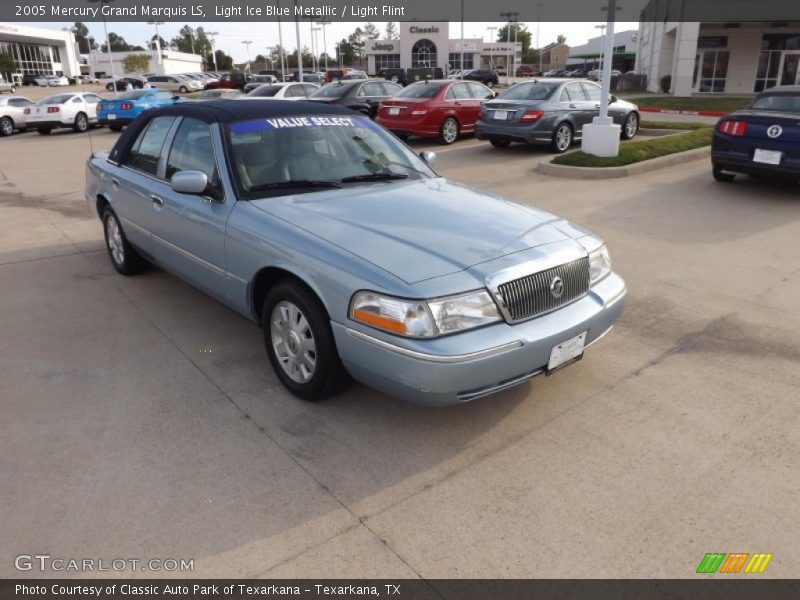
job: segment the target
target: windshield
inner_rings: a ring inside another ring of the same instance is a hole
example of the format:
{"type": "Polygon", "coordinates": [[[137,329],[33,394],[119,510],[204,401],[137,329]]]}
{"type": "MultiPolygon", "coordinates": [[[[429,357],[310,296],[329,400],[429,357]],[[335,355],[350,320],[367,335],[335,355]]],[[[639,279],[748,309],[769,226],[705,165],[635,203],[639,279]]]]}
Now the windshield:
{"type": "Polygon", "coordinates": [[[518,83],[505,91],[498,96],[498,99],[509,100],[544,100],[550,97],[555,89],[557,88],[557,84],[536,83],[518,83]]]}
{"type": "Polygon", "coordinates": [[[350,88],[350,86],[343,85],[336,83],[328,84],[319,89],[314,91],[311,95],[311,97],[338,98],[345,95],[350,88]]]}
{"type": "Polygon", "coordinates": [[[59,95],[50,96],[43,99],[37,102],[37,105],[58,104],[62,104],[70,100],[74,96],[71,94],[57,94],[59,95]]]}
{"type": "Polygon", "coordinates": [[[280,90],[283,86],[275,85],[263,85],[258,87],[249,93],[248,96],[261,97],[274,97],[280,90]]]}
{"type": "Polygon", "coordinates": [[[764,95],[756,98],[750,108],[756,110],[761,110],[783,112],[789,112],[800,113],[800,95],[778,94],[772,94],[770,95],[764,95]]]}
{"type": "Polygon", "coordinates": [[[233,159],[232,170],[245,197],[250,199],[313,190],[322,183],[333,188],[365,181],[430,178],[437,176],[416,154],[369,118],[358,116],[308,116],[259,119],[230,123],[226,129],[233,159]]]}
{"type": "Polygon", "coordinates": [[[424,82],[415,82],[396,94],[395,97],[400,98],[432,98],[445,84],[435,84],[424,82]]]}

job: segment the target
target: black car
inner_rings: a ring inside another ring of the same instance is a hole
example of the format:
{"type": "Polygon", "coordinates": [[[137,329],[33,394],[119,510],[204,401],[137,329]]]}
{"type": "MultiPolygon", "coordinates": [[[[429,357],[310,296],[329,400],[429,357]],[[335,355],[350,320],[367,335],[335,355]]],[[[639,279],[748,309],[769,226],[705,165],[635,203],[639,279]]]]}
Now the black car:
{"type": "Polygon", "coordinates": [[[377,113],[380,102],[394,96],[402,90],[402,86],[393,82],[377,79],[369,80],[350,80],[327,84],[310,95],[308,99],[312,101],[342,106],[374,118],[377,113]]]}
{"type": "Polygon", "coordinates": [[[494,70],[486,69],[475,69],[468,72],[460,77],[458,78],[465,80],[477,81],[491,88],[493,86],[498,84],[498,75],[494,70]]]}
{"type": "Polygon", "coordinates": [[[800,182],[800,86],[779,86],[758,94],[746,109],[732,113],[720,119],[715,128],[712,144],[712,156],[713,176],[718,181],[731,182],[737,173],[748,174],[757,177],[785,179],[800,182]]]}
{"type": "MultiPolygon", "coordinates": [[[[133,77],[125,77],[116,80],[116,91],[126,91],[129,82],[134,89],[143,89],[147,80],[143,78],[133,77]]],[[[105,87],[107,91],[114,91],[114,86],[110,81],[105,87]]]]}
{"type": "Polygon", "coordinates": [[[405,86],[407,82],[407,74],[406,69],[400,68],[383,68],[378,71],[378,76],[388,81],[405,86]]]}

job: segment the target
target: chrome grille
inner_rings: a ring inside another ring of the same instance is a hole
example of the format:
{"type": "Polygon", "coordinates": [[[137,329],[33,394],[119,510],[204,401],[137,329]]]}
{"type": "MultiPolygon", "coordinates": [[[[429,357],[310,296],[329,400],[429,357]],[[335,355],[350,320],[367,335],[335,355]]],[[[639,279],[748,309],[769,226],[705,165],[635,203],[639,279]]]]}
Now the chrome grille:
{"type": "Polygon", "coordinates": [[[589,258],[585,257],[565,264],[529,275],[506,283],[500,284],[497,288],[507,321],[517,322],[529,319],[552,311],[576,300],[586,294],[589,288],[589,258]],[[563,293],[557,299],[551,291],[551,284],[557,276],[563,283],[563,293]]]}

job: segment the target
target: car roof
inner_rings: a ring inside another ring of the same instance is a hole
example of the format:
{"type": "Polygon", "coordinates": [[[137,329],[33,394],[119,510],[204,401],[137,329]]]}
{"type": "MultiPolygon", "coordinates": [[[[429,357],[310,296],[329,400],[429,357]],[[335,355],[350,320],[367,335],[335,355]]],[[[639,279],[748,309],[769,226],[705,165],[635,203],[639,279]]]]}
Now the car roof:
{"type": "Polygon", "coordinates": [[[779,93],[796,94],[800,94],[800,85],[784,85],[774,87],[764,90],[761,94],[779,93]]]}

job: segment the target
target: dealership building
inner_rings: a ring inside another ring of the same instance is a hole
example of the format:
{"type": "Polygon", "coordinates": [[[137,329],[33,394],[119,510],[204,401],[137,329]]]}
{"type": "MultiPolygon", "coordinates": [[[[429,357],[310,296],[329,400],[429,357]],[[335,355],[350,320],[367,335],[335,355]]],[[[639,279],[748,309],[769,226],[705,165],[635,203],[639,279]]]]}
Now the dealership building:
{"type": "Polygon", "coordinates": [[[522,42],[513,43],[495,42],[486,43],[480,38],[463,39],[463,45],[461,39],[450,39],[449,22],[399,22],[399,39],[385,40],[371,40],[366,43],[365,50],[368,61],[368,72],[374,74],[385,68],[397,68],[438,67],[445,70],[483,68],[512,65],[516,54],[516,64],[521,64],[522,42]],[[462,49],[464,62],[461,64],[462,49]]]}
{"type": "Polygon", "coordinates": [[[112,61],[114,74],[118,77],[125,75],[142,75],[142,72],[127,72],[124,67],[124,60],[130,55],[138,55],[145,54],[149,56],[149,65],[145,73],[163,75],[198,72],[202,71],[202,57],[197,54],[185,53],[162,49],[160,57],[156,51],[143,51],[110,52],[95,52],[85,55],[87,72],[97,78],[110,77],[112,72],[112,61]]]}
{"type": "Polygon", "coordinates": [[[16,63],[16,69],[5,75],[19,82],[24,74],[34,74],[78,76],[81,72],[79,57],[74,36],[71,31],[37,28],[9,23],[0,23],[0,52],[10,53],[16,63]]]}
{"type": "MultiPolygon", "coordinates": [[[[670,94],[686,97],[696,93],[709,94],[751,94],[778,85],[800,85],[800,22],[683,22],[679,20],[687,0],[672,3],[668,13],[659,13],[659,2],[652,0],[642,14],[638,44],[636,71],[648,75],[648,91],[661,92],[661,79],[669,75],[670,94]]],[[[725,13],[723,0],[720,13],[725,13]]]]}

